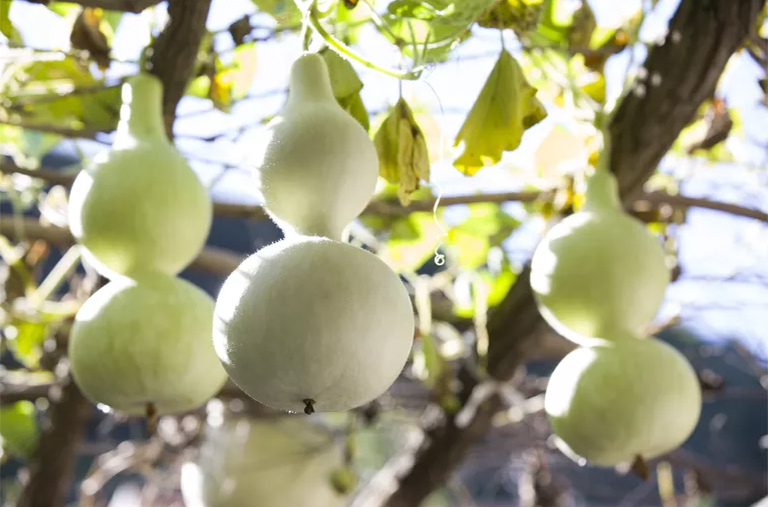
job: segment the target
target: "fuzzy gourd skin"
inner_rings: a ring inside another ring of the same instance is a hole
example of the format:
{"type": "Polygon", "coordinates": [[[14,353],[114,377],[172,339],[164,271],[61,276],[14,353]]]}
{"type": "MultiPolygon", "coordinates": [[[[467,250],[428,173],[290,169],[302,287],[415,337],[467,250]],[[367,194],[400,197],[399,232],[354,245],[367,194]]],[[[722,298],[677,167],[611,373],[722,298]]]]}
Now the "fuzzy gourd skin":
{"type": "Polygon", "coordinates": [[[258,139],[252,162],[265,207],[274,221],[287,233],[323,236],[338,240],[346,226],[361,213],[373,195],[378,176],[378,158],[374,145],[361,125],[341,108],[333,95],[326,63],[319,54],[304,54],[296,60],[291,70],[288,100],[282,112],[268,124],[258,139]]]}
{"type": "Polygon", "coordinates": [[[214,321],[214,346],[231,379],[254,399],[273,408],[297,412],[305,409],[304,399],[313,399],[315,411],[322,412],[347,410],[364,404],[379,396],[395,381],[409,356],[414,332],[414,316],[408,293],[400,280],[383,261],[371,253],[351,245],[323,238],[294,236],[264,248],[248,258],[227,279],[217,299],[214,321]]]}
{"type": "Polygon", "coordinates": [[[158,414],[177,413],[196,408],[218,392],[226,380],[226,374],[216,356],[211,342],[213,301],[206,293],[187,281],[156,273],[136,281],[124,277],[110,282],[91,296],[77,313],[69,341],[69,354],[74,380],[88,398],[128,415],[145,415],[149,403],[153,403],[158,414]]]}
{"type": "Polygon", "coordinates": [[[555,330],[572,341],[583,345],[595,342],[593,338],[607,339],[642,334],[657,312],[670,279],[663,250],[659,241],[650,234],[642,223],[621,210],[614,176],[606,171],[598,171],[590,178],[584,209],[562,220],[551,229],[535,250],[531,265],[531,284],[542,315],[555,330]]]}
{"type": "Polygon", "coordinates": [[[181,490],[186,507],[293,507],[302,506],[325,507],[343,507],[348,499],[334,490],[329,479],[333,471],[343,465],[343,452],[328,431],[302,417],[290,416],[258,420],[238,419],[225,421],[219,426],[206,425],[199,457],[182,465],[181,476],[181,490]]]}
{"type": "Polygon", "coordinates": [[[638,455],[647,460],[665,453],[681,445],[693,431],[699,419],[701,407],[701,392],[696,374],[684,356],[670,345],[652,338],[641,339],[630,337],[616,342],[572,351],[559,363],[550,378],[545,396],[545,408],[553,430],[560,440],[558,444],[566,454],[583,458],[592,465],[613,466],[623,463],[631,463],[638,455]]]}
{"type": "Polygon", "coordinates": [[[120,122],[112,149],[98,155],[76,178],[69,197],[69,215],[70,229],[79,243],[88,250],[86,256],[105,277],[114,278],[118,275],[134,276],[142,272],[161,271],[167,274],[176,274],[192,261],[204,245],[212,221],[212,204],[203,185],[184,159],[166,137],[161,116],[162,85],[153,75],[141,73],[132,77],[123,88],[123,103],[120,122]]]}

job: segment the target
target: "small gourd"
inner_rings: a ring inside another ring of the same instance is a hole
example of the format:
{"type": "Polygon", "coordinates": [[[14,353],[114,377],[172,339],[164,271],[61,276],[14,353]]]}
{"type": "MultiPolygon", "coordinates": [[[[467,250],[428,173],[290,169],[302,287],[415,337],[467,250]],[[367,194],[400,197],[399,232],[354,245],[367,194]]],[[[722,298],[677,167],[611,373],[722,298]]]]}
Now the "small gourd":
{"type": "Polygon", "coordinates": [[[361,248],[322,237],[292,236],[258,251],[243,262],[224,283],[217,300],[214,318],[214,346],[231,379],[249,395],[261,403],[280,410],[313,412],[342,411],[362,405],[381,395],[396,379],[408,359],[414,332],[414,316],[409,296],[401,281],[381,259],[361,248]]]}
{"type": "Polygon", "coordinates": [[[206,424],[203,433],[203,441],[197,458],[182,465],[180,482],[184,502],[187,507],[295,507],[299,506],[342,507],[347,504],[347,497],[337,492],[332,486],[331,477],[344,463],[342,449],[329,430],[303,417],[284,416],[259,419],[242,418],[225,418],[220,425],[206,424]]]}
{"type": "Polygon", "coordinates": [[[276,223],[288,234],[320,235],[338,240],[346,226],[361,213],[373,195],[378,176],[378,159],[376,151],[366,131],[338,103],[333,94],[327,66],[322,56],[308,52],[297,59],[291,68],[288,99],[281,113],[270,121],[256,143],[252,162],[265,208],[276,223]]]}
{"type": "Polygon", "coordinates": [[[598,170],[589,178],[585,202],[581,210],[558,223],[549,231],[537,247],[532,257],[530,282],[543,317],[557,332],[576,343],[585,344],[596,338],[609,340],[643,333],[654,317],[663,299],[670,277],[660,241],[653,237],[642,223],[621,209],[615,176],[606,170],[598,170]]]}
{"type": "Polygon", "coordinates": [[[128,79],[122,89],[123,103],[115,139],[111,149],[99,154],[77,176],[69,197],[69,226],[77,241],[86,249],[85,256],[102,275],[112,278],[118,275],[131,276],[142,272],[161,271],[167,274],[176,274],[194,259],[204,245],[212,221],[212,205],[208,194],[196,175],[166,136],[161,113],[162,85],[157,77],[143,71],[128,79]]]}
{"type": "Polygon", "coordinates": [[[158,414],[178,413],[196,408],[220,390],[227,378],[211,344],[213,301],[210,296],[190,282],[160,273],[154,273],[135,280],[124,277],[111,281],[88,298],[76,315],[68,345],[73,378],[84,394],[94,402],[103,404],[128,415],[146,415],[150,406],[158,414]]]}
{"type": "Polygon", "coordinates": [[[612,343],[608,341],[592,347],[581,347],[568,354],[558,365],[550,377],[545,397],[545,409],[561,449],[573,458],[582,458],[592,465],[611,466],[633,462],[638,457],[648,460],[663,454],[681,445],[693,431],[699,419],[701,407],[701,390],[696,374],[684,356],[670,345],[653,338],[626,337],[612,343]]]}

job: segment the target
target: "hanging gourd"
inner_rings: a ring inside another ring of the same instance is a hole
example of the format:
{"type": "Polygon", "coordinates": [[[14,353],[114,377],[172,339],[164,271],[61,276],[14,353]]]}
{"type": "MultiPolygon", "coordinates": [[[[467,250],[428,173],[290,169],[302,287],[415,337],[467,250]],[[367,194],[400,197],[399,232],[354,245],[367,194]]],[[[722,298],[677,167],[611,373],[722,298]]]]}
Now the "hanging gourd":
{"type": "Polygon", "coordinates": [[[199,179],[167,138],[163,126],[161,110],[162,87],[159,79],[142,71],[123,84],[121,117],[113,147],[100,155],[76,177],[69,202],[70,228],[84,251],[84,256],[103,275],[113,280],[89,297],[76,314],[68,345],[73,378],[85,395],[93,401],[129,415],[147,415],[150,421],[154,415],[183,412],[196,408],[221,389],[227,378],[211,343],[213,300],[206,293],[190,283],[174,276],[196,256],[203,246],[211,224],[211,202],[199,179]]]}
{"type": "Polygon", "coordinates": [[[282,111],[269,122],[258,141],[252,162],[265,207],[272,218],[284,231],[310,235],[322,235],[338,240],[344,228],[361,213],[375,192],[378,163],[377,153],[366,132],[359,123],[340,107],[333,93],[327,66],[324,59],[316,54],[304,54],[294,62],[290,76],[288,99],[282,111]]]}
{"type": "Polygon", "coordinates": [[[697,424],[701,408],[701,391],[696,373],[682,354],[668,344],[643,334],[658,310],[669,282],[669,276],[662,247],[641,222],[622,212],[615,176],[606,169],[600,169],[589,177],[584,207],[552,228],[535,251],[531,265],[531,284],[542,315],[556,331],[581,346],[566,356],[550,376],[545,397],[545,409],[559,446],[565,454],[594,465],[610,466],[644,462],[676,448],[686,440],[697,424]]]}
{"type": "Polygon", "coordinates": [[[196,457],[182,465],[180,483],[186,507],[287,507],[306,506],[343,507],[349,499],[335,489],[331,480],[334,472],[344,466],[342,446],[328,429],[303,417],[287,416],[258,419],[228,416],[219,425],[206,424],[203,433],[203,442],[196,457]]]}
{"type": "Polygon", "coordinates": [[[134,280],[125,277],[112,281],[93,294],[78,311],[69,338],[69,354],[73,378],[87,397],[128,415],[144,415],[150,405],[157,414],[179,413],[196,408],[218,392],[226,380],[226,373],[217,359],[211,342],[213,299],[190,282],[160,273],[153,273],[134,280]]]}
{"type": "Polygon", "coordinates": [[[615,177],[608,170],[598,170],[588,179],[586,196],[583,208],[554,226],[546,235],[535,250],[531,263],[531,284],[542,315],[555,330],[574,342],[584,344],[595,338],[610,340],[643,333],[654,317],[661,303],[670,278],[663,249],[659,241],[651,235],[640,221],[628,215],[621,209],[615,177]]]}
{"type": "Polygon", "coordinates": [[[634,462],[638,457],[647,460],[671,451],[683,443],[693,431],[699,419],[701,407],[701,392],[696,374],[684,356],[670,345],[653,338],[627,337],[612,343],[608,342],[591,347],[581,347],[568,354],[558,365],[550,377],[545,397],[545,409],[552,428],[558,439],[558,446],[571,457],[584,459],[590,464],[608,466],[634,462]]]}
{"type": "Polygon", "coordinates": [[[365,206],[373,193],[379,164],[373,143],[356,121],[343,111],[331,94],[327,68],[321,55],[304,53],[291,68],[289,100],[277,123],[267,128],[265,161],[257,167],[266,209],[286,234],[286,238],[253,254],[232,273],[223,286],[217,300],[214,321],[214,342],[217,353],[232,380],[254,399],[273,408],[291,411],[341,411],[360,406],[381,395],[396,379],[409,356],[414,330],[414,315],[409,296],[398,276],[374,254],[339,241],[343,229],[365,206]]]}
{"type": "Polygon", "coordinates": [[[96,156],[78,175],[71,190],[68,204],[70,228],[78,243],[86,249],[85,255],[102,275],[112,279],[117,275],[134,275],[141,272],[159,271],[172,275],[177,273],[192,261],[204,246],[212,219],[212,205],[205,189],[194,172],[165,135],[161,110],[163,88],[159,78],[143,71],[128,79],[122,90],[123,103],[116,135],[112,147],[96,156]]]}

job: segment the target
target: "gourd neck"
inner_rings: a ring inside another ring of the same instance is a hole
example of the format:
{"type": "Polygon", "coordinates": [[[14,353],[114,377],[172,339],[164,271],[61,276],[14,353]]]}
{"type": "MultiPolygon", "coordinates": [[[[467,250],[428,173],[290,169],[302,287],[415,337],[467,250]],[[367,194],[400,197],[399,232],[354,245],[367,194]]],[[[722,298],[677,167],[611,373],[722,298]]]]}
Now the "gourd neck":
{"type": "Polygon", "coordinates": [[[322,56],[316,53],[304,53],[293,63],[290,74],[288,106],[311,102],[329,101],[336,103],[331,84],[328,68],[322,56]]]}
{"type": "Polygon", "coordinates": [[[614,174],[607,170],[603,169],[597,169],[587,180],[587,187],[585,195],[585,201],[583,209],[587,211],[619,211],[622,209],[618,189],[618,183],[614,174]]]}
{"type": "Polygon", "coordinates": [[[127,79],[122,88],[122,105],[120,111],[120,116],[115,139],[115,145],[129,145],[137,141],[168,142],[164,126],[162,111],[163,87],[159,78],[141,70],[139,73],[127,79]]]}

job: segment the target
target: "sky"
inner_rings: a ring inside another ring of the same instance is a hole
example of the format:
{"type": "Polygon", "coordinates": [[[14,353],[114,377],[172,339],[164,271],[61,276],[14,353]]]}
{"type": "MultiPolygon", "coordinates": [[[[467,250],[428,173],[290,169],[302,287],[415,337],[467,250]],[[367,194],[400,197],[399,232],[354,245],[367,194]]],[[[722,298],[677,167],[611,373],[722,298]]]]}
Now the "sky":
{"type": "MultiPolygon", "coordinates": [[[[705,210],[692,210],[680,232],[680,259],[688,278],[670,287],[661,317],[682,308],[684,323],[703,338],[717,341],[737,338],[757,352],[768,351],[768,227],[754,221],[705,210]],[[764,283],[745,283],[724,278],[762,276],[764,283]],[[702,277],[719,279],[702,281],[702,277]]],[[[215,200],[258,205],[259,199],[247,169],[240,167],[222,172],[222,164],[241,165],[248,155],[249,137],[257,134],[259,120],[280,110],[290,62],[302,51],[297,37],[283,37],[278,40],[257,43],[257,71],[248,95],[262,98],[240,101],[229,114],[211,110],[210,101],[186,96],[179,105],[176,129],[178,147],[190,160],[215,200]],[[224,137],[211,144],[190,137],[209,137],[245,125],[254,126],[236,143],[224,137]]],[[[768,210],[768,171],[764,168],[768,155],[768,111],[758,105],[762,94],[757,82],[762,70],[744,54],[730,62],[718,87],[744,122],[745,139],[730,139],[728,146],[744,163],[711,165],[702,160],[666,158],[660,170],[687,178],[683,191],[686,195],[707,197],[768,210]]],[[[447,63],[425,73],[421,81],[404,84],[405,97],[430,107],[448,146],[489,73],[500,49],[498,31],[480,30],[447,63]],[[438,98],[446,114],[439,114],[438,98]]],[[[565,114],[554,114],[527,132],[520,149],[506,155],[499,166],[485,168],[470,179],[453,168],[448,159],[433,161],[432,184],[445,195],[518,190],[535,170],[535,151],[556,122],[571,123],[565,114]]],[[[29,47],[68,49],[69,24],[43,6],[16,1],[11,4],[11,18],[29,47]]],[[[161,23],[165,15],[163,3],[153,13],[125,14],[116,32],[113,46],[117,59],[135,60],[149,39],[150,22],[161,23]]],[[[364,83],[362,99],[369,111],[381,111],[398,99],[398,81],[354,65],[364,83]]],[[[213,0],[208,26],[212,31],[225,30],[235,19],[257,11],[250,0],[213,0]]],[[[607,27],[618,25],[642,6],[642,0],[590,0],[599,25],[607,27]]],[[[521,262],[528,258],[544,225],[540,220],[531,220],[504,244],[511,258],[521,262]]],[[[641,40],[652,41],[664,36],[667,24],[679,0],[662,0],[657,3],[640,32],[641,40]]],[[[362,32],[359,51],[385,66],[397,63],[396,51],[371,28],[362,32]]],[[[619,94],[630,57],[628,51],[609,60],[605,71],[609,98],[619,94]]],[[[135,64],[113,64],[107,76],[112,78],[134,73],[135,64]]],[[[449,223],[459,220],[466,211],[463,207],[448,208],[443,219],[449,223]]],[[[100,144],[81,140],[77,146],[90,156],[103,148],[100,144]]],[[[215,37],[216,50],[225,50],[233,45],[227,33],[215,37]]],[[[517,56],[513,34],[505,34],[506,46],[517,56]]],[[[521,216],[522,208],[514,203],[504,206],[511,214],[521,216]]],[[[641,62],[645,55],[644,48],[638,48],[632,61],[641,62]]],[[[267,15],[257,15],[258,24],[274,24],[267,15]]],[[[565,0],[576,7],[579,1],[565,0]]]]}

